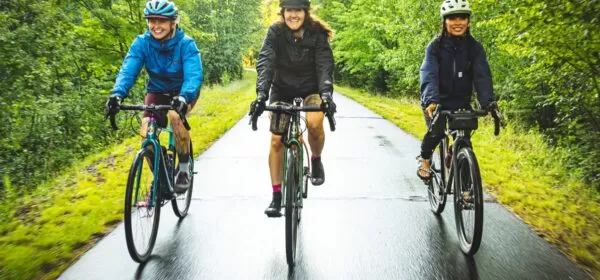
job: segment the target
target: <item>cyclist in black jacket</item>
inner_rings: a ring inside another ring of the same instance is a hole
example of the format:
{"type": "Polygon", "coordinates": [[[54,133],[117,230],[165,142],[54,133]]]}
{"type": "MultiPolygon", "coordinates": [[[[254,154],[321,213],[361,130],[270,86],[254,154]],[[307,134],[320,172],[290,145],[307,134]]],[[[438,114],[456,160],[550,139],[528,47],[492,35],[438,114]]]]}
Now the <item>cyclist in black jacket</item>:
{"type": "MultiPolygon", "coordinates": [[[[471,109],[470,103],[474,85],[480,106],[484,109],[491,109],[496,104],[492,102],[494,97],[491,72],[483,46],[470,35],[469,28],[471,12],[471,5],[465,0],[447,0],[442,3],[440,11],[442,19],[443,32],[428,45],[420,72],[421,78],[421,102],[426,122],[429,127],[434,113],[439,103],[445,110],[471,109]]],[[[417,175],[424,180],[431,178],[430,161],[434,149],[444,136],[442,131],[446,123],[442,121],[433,129],[428,130],[423,139],[420,156],[418,158],[419,163],[417,175]]]]}
{"type": "MultiPolygon", "coordinates": [[[[293,99],[297,97],[304,98],[304,105],[319,105],[324,107],[327,115],[335,113],[336,107],[332,99],[333,87],[333,71],[334,63],[332,51],[329,42],[332,36],[332,30],[328,25],[316,17],[310,14],[310,0],[280,0],[281,19],[272,24],[269,28],[257,61],[257,99],[251,103],[251,111],[261,113],[266,105],[267,98],[271,104],[284,103],[292,103],[293,99]]],[[[270,129],[272,133],[269,158],[269,163],[273,194],[273,200],[265,211],[268,217],[280,212],[283,157],[283,146],[281,140],[281,135],[285,130],[289,117],[284,114],[270,114],[271,122],[270,129]]],[[[306,116],[308,132],[308,142],[311,150],[312,184],[317,186],[323,184],[325,177],[323,165],[321,161],[321,153],[323,149],[325,137],[323,125],[324,116],[323,112],[307,112],[306,116]]]]}

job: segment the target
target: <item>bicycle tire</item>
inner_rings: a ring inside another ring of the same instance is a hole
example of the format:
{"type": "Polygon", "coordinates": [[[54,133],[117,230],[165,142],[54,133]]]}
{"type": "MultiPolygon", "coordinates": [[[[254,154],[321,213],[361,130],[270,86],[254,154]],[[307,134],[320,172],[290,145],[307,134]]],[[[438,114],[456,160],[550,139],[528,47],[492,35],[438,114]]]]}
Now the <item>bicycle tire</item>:
{"type": "Polygon", "coordinates": [[[131,166],[127,182],[126,193],[124,208],[124,222],[127,247],[130,255],[133,260],[139,263],[143,263],[148,260],[154,247],[157,235],[160,218],[161,200],[161,194],[157,187],[153,188],[153,182],[155,175],[146,164],[148,160],[154,161],[154,153],[149,149],[143,148],[136,156],[131,166]],[[149,226],[142,225],[149,222],[149,226]],[[137,226],[140,226],[139,230],[137,226]]]}
{"type": "Polygon", "coordinates": [[[436,152],[432,157],[432,161],[431,168],[433,172],[431,180],[428,183],[428,199],[430,203],[430,208],[433,213],[437,215],[441,214],[445,208],[447,200],[446,182],[448,174],[447,173],[448,168],[445,165],[445,159],[447,148],[447,138],[444,138],[436,148],[436,152]]]}
{"type": "Polygon", "coordinates": [[[285,175],[285,196],[286,201],[285,208],[285,219],[286,249],[286,255],[288,266],[293,269],[295,262],[295,258],[297,238],[298,214],[297,209],[298,191],[297,155],[297,151],[292,147],[287,149],[287,157],[285,175]]]}
{"type": "MultiPolygon", "coordinates": [[[[190,150],[189,157],[190,155],[189,164],[189,174],[191,178],[190,186],[186,192],[182,194],[178,194],[174,193],[173,195],[175,196],[173,200],[171,200],[172,207],[175,215],[181,219],[187,215],[191,202],[194,184],[194,165],[193,146],[190,138],[190,150]]],[[[173,168],[173,174],[172,178],[175,178],[176,170],[177,172],[178,167],[173,168]]],[[[174,153],[175,158],[179,157],[175,150],[174,153]]],[[[174,163],[178,161],[174,160],[174,163]]]]}
{"type": "Polygon", "coordinates": [[[455,217],[460,246],[464,254],[471,256],[477,252],[481,244],[483,224],[483,196],[479,166],[474,153],[470,147],[461,147],[456,156],[456,162],[454,192],[454,197],[455,217]]]}

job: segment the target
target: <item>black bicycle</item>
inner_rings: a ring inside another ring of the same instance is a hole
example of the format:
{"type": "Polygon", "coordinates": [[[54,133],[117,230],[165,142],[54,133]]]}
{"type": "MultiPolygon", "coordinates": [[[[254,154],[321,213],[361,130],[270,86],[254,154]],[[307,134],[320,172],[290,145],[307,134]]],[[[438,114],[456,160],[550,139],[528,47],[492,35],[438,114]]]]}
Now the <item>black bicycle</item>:
{"type": "MultiPolygon", "coordinates": [[[[308,190],[308,183],[310,176],[310,164],[308,150],[301,134],[306,130],[301,128],[301,121],[307,122],[300,114],[302,112],[325,112],[324,108],[317,106],[302,106],[303,98],[295,98],[292,105],[273,105],[265,107],[265,111],[270,111],[289,115],[290,119],[281,140],[285,148],[283,170],[282,197],[283,199],[282,204],[285,214],[286,254],[288,266],[292,269],[295,264],[295,260],[297,240],[297,228],[301,218],[301,211],[303,207],[303,199],[307,198],[308,190]],[[303,156],[306,151],[306,158],[303,156]]],[[[335,131],[335,121],[334,116],[326,113],[329,123],[331,131],[335,131]]],[[[251,118],[252,128],[256,132],[258,115],[254,112],[251,118]]]]}
{"type": "MultiPolygon", "coordinates": [[[[478,250],[481,242],[483,225],[483,196],[482,183],[478,161],[472,148],[471,133],[478,128],[478,117],[486,116],[489,112],[481,110],[462,110],[456,111],[438,110],[435,114],[430,129],[445,119],[446,121],[445,136],[436,148],[436,152],[432,159],[431,167],[433,174],[432,178],[427,181],[429,202],[433,212],[438,215],[444,210],[448,194],[454,194],[454,205],[456,226],[461,250],[467,255],[474,255],[478,250]],[[452,144],[450,138],[454,139],[452,144]]],[[[500,126],[504,124],[497,108],[495,106],[491,113],[494,119],[495,129],[494,134],[499,135],[500,126]]]]}
{"type": "MultiPolygon", "coordinates": [[[[190,139],[189,156],[189,172],[191,179],[191,184],[185,193],[179,194],[175,193],[173,189],[175,176],[179,168],[178,164],[179,160],[176,150],[172,127],[160,128],[156,122],[158,112],[163,111],[173,110],[172,105],[120,105],[118,110],[147,111],[151,114],[146,136],[131,165],[127,182],[124,209],[124,219],[126,243],[130,255],[134,261],[142,263],[148,260],[155,244],[160,218],[161,207],[170,202],[176,216],[183,218],[187,215],[192,197],[194,168],[193,163],[193,147],[190,139]],[[168,147],[162,146],[159,137],[161,131],[168,132],[168,147]]],[[[186,129],[191,129],[184,115],[179,115],[186,129]]],[[[112,127],[116,130],[115,114],[111,114],[110,119],[112,127]]]]}

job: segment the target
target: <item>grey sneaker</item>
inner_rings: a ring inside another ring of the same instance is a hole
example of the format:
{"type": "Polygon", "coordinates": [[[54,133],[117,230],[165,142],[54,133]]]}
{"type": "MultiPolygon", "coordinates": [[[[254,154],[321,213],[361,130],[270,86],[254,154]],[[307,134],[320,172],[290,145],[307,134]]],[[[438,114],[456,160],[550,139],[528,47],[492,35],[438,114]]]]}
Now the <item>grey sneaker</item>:
{"type": "Polygon", "coordinates": [[[191,179],[188,173],[186,172],[179,171],[176,176],[175,181],[174,189],[175,193],[180,194],[182,194],[186,192],[189,188],[191,184],[191,179]]]}
{"type": "Polygon", "coordinates": [[[324,168],[321,159],[321,157],[319,157],[312,160],[311,159],[312,170],[311,179],[311,183],[316,186],[321,185],[324,183],[325,179],[324,168]]]}

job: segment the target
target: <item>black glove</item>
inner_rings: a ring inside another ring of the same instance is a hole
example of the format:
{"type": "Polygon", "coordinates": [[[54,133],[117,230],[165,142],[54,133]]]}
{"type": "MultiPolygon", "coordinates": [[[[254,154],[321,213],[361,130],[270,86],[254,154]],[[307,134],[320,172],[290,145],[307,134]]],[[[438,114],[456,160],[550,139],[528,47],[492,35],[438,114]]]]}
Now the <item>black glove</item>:
{"type": "Polygon", "coordinates": [[[251,103],[250,108],[249,115],[258,117],[259,116],[263,113],[266,106],[267,95],[263,93],[258,93],[256,99],[251,103]]]}
{"type": "Polygon", "coordinates": [[[122,98],[118,96],[113,94],[108,99],[105,105],[105,115],[107,116],[116,114],[119,110],[119,108],[122,98]]]}
{"type": "Polygon", "coordinates": [[[483,110],[489,112],[493,112],[493,111],[498,109],[498,106],[496,102],[494,101],[493,101],[488,104],[482,107],[483,110]]]}
{"type": "Polygon", "coordinates": [[[179,115],[184,116],[186,115],[188,107],[187,103],[184,97],[180,96],[174,96],[171,101],[171,104],[173,108],[179,115]]]}
{"type": "Polygon", "coordinates": [[[332,115],[337,112],[336,109],[336,105],[333,101],[332,94],[331,92],[324,92],[326,93],[321,93],[322,105],[328,115],[332,115]]]}

